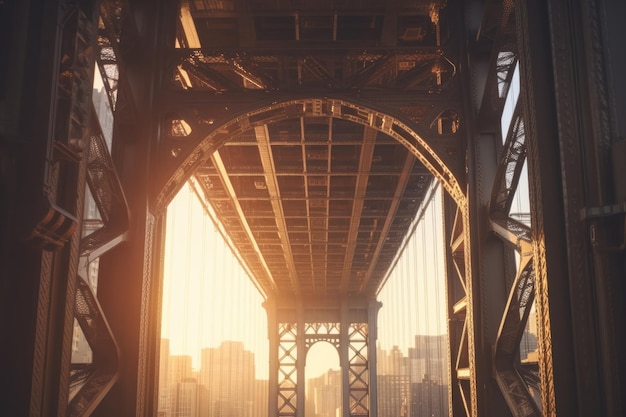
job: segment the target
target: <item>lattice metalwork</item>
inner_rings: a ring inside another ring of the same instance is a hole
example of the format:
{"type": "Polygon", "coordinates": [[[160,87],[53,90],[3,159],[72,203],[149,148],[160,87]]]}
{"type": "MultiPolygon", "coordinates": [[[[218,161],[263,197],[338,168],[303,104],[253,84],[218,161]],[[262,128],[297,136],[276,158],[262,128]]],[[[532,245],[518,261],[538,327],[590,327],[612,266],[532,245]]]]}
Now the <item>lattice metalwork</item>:
{"type": "Polygon", "coordinates": [[[517,62],[517,54],[513,51],[503,51],[498,54],[496,67],[497,71],[498,92],[500,98],[504,98],[507,96],[514,71],[513,71],[517,62]]]}
{"type": "Polygon", "coordinates": [[[323,341],[327,342],[339,349],[341,338],[341,333],[340,335],[341,328],[340,323],[331,322],[327,323],[321,323],[318,322],[314,323],[305,323],[305,346],[307,350],[316,342],[323,341]]]}
{"type": "MultiPolygon", "coordinates": [[[[528,378],[522,378],[519,372],[519,347],[534,297],[534,273],[532,261],[532,245],[529,227],[509,217],[509,213],[515,196],[526,157],[526,149],[523,118],[521,112],[521,106],[518,101],[515,107],[497,168],[490,204],[491,222],[492,230],[506,243],[515,248],[519,255],[519,266],[511,287],[495,344],[494,355],[495,376],[505,399],[513,414],[522,416],[539,415],[540,412],[527,383],[528,378]]],[[[513,69],[518,61],[514,53],[499,53],[497,62],[498,84],[502,99],[506,97],[512,77],[513,69]]]]}
{"type": "Polygon", "coordinates": [[[451,361],[454,363],[449,380],[452,385],[456,382],[456,386],[451,386],[449,393],[449,401],[451,410],[455,410],[455,404],[459,399],[467,416],[471,415],[473,404],[471,371],[473,364],[471,358],[471,343],[468,336],[472,326],[469,320],[468,308],[468,285],[466,273],[466,267],[469,243],[466,242],[467,236],[463,208],[458,206],[447,208],[450,212],[454,209],[454,216],[448,220],[449,247],[448,262],[452,267],[448,266],[447,290],[448,294],[448,305],[450,348],[451,361]]]}
{"type": "Polygon", "coordinates": [[[351,323],[348,330],[349,348],[349,384],[347,388],[349,391],[350,405],[349,403],[350,416],[369,416],[369,400],[370,396],[369,383],[368,340],[368,323],[351,323]]]}
{"type": "Polygon", "coordinates": [[[491,199],[491,212],[497,212],[503,214],[508,214],[510,210],[524,164],[526,157],[526,150],[523,118],[521,112],[521,106],[518,104],[515,109],[498,166],[491,199]]]}
{"type": "Polygon", "coordinates": [[[102,132],[98,124],[96,116],[93,112],[92,117],[91,139],[88,146],[87,165],[87,181],[93,197],[102,218],[103,226],[97,230],[83,238],[81,242],[81,255],[93,259],[108,250],[124,238],[124,234],[128,226],[129,218],[127,202],[111,156],[109,152],[102,132]]]}
{"type": "Polygon", "coordinates": [[[535,293],[534,289],[535,277],[532,259],[532,243],[530,239],[530,228],[523,224],[512,219],[492,219],[492,230],[507,243],[514,246],[520,257],[518,270],[510,290],[509,296],[502,319],[494,351],[495,373],[496,379],[513,414],[517,416],[538,416],[542,414],[530,391],[526,381],[520,374],[518,356],[521,339],[527,323],[535,293]]]}
{"type": "Polygon", "coordinates": [[[76,181],[77,173],[82,162],[83,152],[88,141],[89,111],[92,84],[91,71],[92,62],[90,45],[92,30],[91,23],[82,11],[72,7],[67,9],[67,15],[63,17],[64,24],[60,26],[62,40],[60,44],[58,70],[55,88],[56,90],[54,119],[50,124],[55,127],[51,133],[53,139],[46,150],[46,164],[44,176],[43,192],[44,200],[42,208],[28,237],[34,244],[48,250],[56,250],[62,248],[76,231],[78,225],[77,212],[75,207],[76,199],[66,198],[60,190],[66,186],[71,190],[71,183],[76,181]]]}
{"type": "Polygon", "coordinates": [[[295,417],[297,412],[297,403],[298,387],[297,380],[298,376],[297,365],[298,358],[297,343],[297,323],[279,323],[279,333],[278,356],[279,363],[278,374],[278,416],[283,417],[295,417]]]}
{"type": "MultiPolygon", "coordinates": [[[[27,31],[32,37],[8,36],[4,75],[9,145],[7,171],[23,176],[9,186],[11,203],[27,196],[27,214],[6,210],[21,226],[18,234],[45,251],[35,254],[10,247],[9,255],[27,253],[30,263],[8,309],[27,313],[23,327],[14,335],[25,348],[7,374],[14,379],[20,368],[31,369],[31,389],[21,387],[13,404],[21,408],[15,415],[44,412],[65,415],[67,381],[88,387],[115,362],[96,299],[78,283],[75,312],[100,359],[92,366],[68,368],[77,256],[81,271],[124,238],[126,216],[116,208],[118,196],[108,158],[90,161],[89,182],[103,217],[102,228],[79,244],[85,153],[98,153],[99,139],[88,131],[90,83],[86,81],[94,65],[91,44],[83,42],[84,17],[72,12],[100,7],[96,56],[122,143],[119,163],[137,195],[132,208],[140,223],[132,229],[132,256],[111,255],[106,270],[116,276],[118,262],[130,258],[128,282],[138,282],[142,255],[145,286],[130,297],[121,317],[125,354],[124,387],[137,386],[137,396],[119,389],[99,414],[110,414],[119,405],[142,414],[146,366],[152,360],[146,337],[157,333],[149,317],[159,306],[150,298],[152,223],[140,224],[155,206],[157,219],[172,195],[218,148],[237,135],[296,119],[302,124],[321,119],[358,124],[356,129],[373,129],[405,145],[434,177],[442,181],[454,200],[447,208],[449,314],[455,414],[477,415],[503,405],[499,393],[491,389],[496,378],[513,414],[538,415],[532,400],[541,385],[544,414],[621,414],[623,383],[612,366],[623,350],[620,280],[624,267],[620,249],[623,218],[605,210],[623,210],[619,168],[618,142],[621,125],[613,120],[622,108],[623,85],[616,76],[624,62],[609,51],[622,33],[615,2],[563,2],[487,1],[474,8],[461,0],[298,2],[269,0],[177,1],[116,0],[37,2],[26,8],[2,1],[2,22],[11,36],[27,31]],[[526,118],[515,115],[496,174],[492,151],[500,147],[498,125],[519,58],[526,118]],[[534,368],[519,367],[519,340],[537,289],[540,381],[534,368]],[[532,232],[509,212],[527,151],[530,163],[532,232]],[[166,118],[177,121],[167,134],[155,133],[166,118]],[[468,125],[467,134],[456,135],[459,125],[468,125]],[[12,166],[14,144],[19,162],[12,166]],[[136,139],[136,132],[153,132],[136,139]],[[493,346],[493,363],[486,357],[493,346]],[[519,258],[515,273],[513,255],[519,258]]],[[[302,368],[295,365],[316,337],[337,344],[335,330],[286,324],[271,335],[274,348],[280,332],[280,369],[283,415],[302,414],[294,386],[302,381],[302,368]]],[[[350,373],[355,416],[364,412],[357,389],[366,384],[367,343],[356,326],[351,328],[350,373]]],[[[325,204],[318,196],[304,196],[306,215],[297,218],[308,249],[324,234],[337,232],[329,222],[314,224],[312,212],[325,204]]],[[[71,402],[72,413],[87,413],[104,390],[87,388],[71,402]]],[[[292,236],[276,233],[262,237],[276,240],[267,262],[281,262],[279,248],[292,236]]],[[[336,184],[320,178],[305,179],[296,186],[332,189],[336,184]]],[[[270,189],[265,178],[247,178],[252,193],[270,189]]],[[[310,145],[312,166],[318,163],[318,144],[308,143],[299,149],[304,160],[310,145]]],[[[297,261],[318,269],[314,256],[303,256],[297,261]]],[[[283,295],[282,283],[270,282],[271,293],[283,295]]],[[[317,286],[327,276],[312,272],[310,281],[317,286]]],[[[20,272],[17,261],[10,259],[9,276],[20,272]]],[[[350,283],[358,289],[368,284],[356,275],[350,283]]],[[[263,220],[274,221],[277,211],[267,210],[263,220]]],[[[11,235],[2,242],[8,248],[16,240],[11,235]]],[[[345,342],[345,321],[341,322],[340,340],[345,342]]],[[[228,196],[223,205],[244,200],[228,196]]],[[[283,196],[271,191],[269,202],[283,196]]],[[[206,184],[217,183],[203,173],[206,184]]],[[[302,276],[280,275],[297,281],[302,276]]]]}
{"type": "MultiPolygon", "coordinates": [[[[516,416],[537,416],[542,414],[532,394],[538,384],[530,385],[532,370],[526,369],[520,375],[519,348],[534,298],[535,275],[533,265],[532,239],[529,226],[510,217],[510,211],[519,183],[526,158],[526,148],[524,126],[520,101],[518,100],[515,107],[498,164],[490,201],[491,230],[508,245],[514,248],[519,256],[517,271],[510,288],[495,344],[493,357],[496,380],[511,411],[516,416]]],[[[509,67],[506,73],[512,73],[512,67],[517,60],[513,57],[509,57],[506,62],[509,67]]]]}
{"type": "MultiPolygon", "coordinates": [[[[101,219],[96,225],[100,227],[86,234],[80,241],[80,256],[75,305],[75,318],[93,354],[91,364],[72,364],[70,372],[70,386],[75,388],[80,387],[68,405],[69,414],[74,416],[87,415],[94,410],[108,392],[119,376],[118,348],[107,322],[105,315],[86,277],[98,272],[90,270],[91,265],[97,265],[97,258],[123,241],[128,228],[129,218],[127,202],[111,156],[108,149],[90,94],[86,94],[87,102],[82,104],[83,111],[90,113],[90,124],[85,126],[85,142],[83,155],[86,161],[87,184],[101,219]]],[[[116,63],[114,50],[109,39],[103,37],[103,21],[100,20],[97,60],[111,107],[115,109],[117,84],[119,70],[116,63]]],[[[103,2],[103,8],[110,6],[109,2],[103,2]]]]}
{"type": "Polygon", "coordinates": [[[89,266],[101,255],[114,247],[122,241],[128,227],[128,210],[124,194],[92,105],[91,133],[86,155],[87,165],[87,182],[102,219],[102,226],[81,239],[80,248],[80,273],[77,284],[75,317],[93,354],[92,362],[86,369],[83,365],[73,364],[70,374],[70,386],[82,385],[69,404],[70,415],[85,415],[92,411],[104,397],[118,378],[118,349],[103,312],[94,293],[85,278],[90,274],[89,266]]]}
{"type": "Polygon", "coordinates": [[[98,54],[96,60],[108,98],[110,107],[115,113],[117,121],[122,119],[126,121],[134,120],[136,113],[132,100],[124,100],[123,98],[129,95],[128,80],[124,78],[126,73],[125,63],[121,58],[126,50],[130,49],[134,46],[132,39],[136,39],[135,27],[130,18],[130,8],[127,0],[104,0],[100,6],[100,14],[98,22],[98,54]],[[118,93],[121,89],[127,94],[123,97],[119,97],[118,93]],[[125,42],[120,42],[123,36],[125,42]]]}
{"type": "Polygon", "coordinates": [[[119,354],[117,345],[98,302],[89,285],[83,278],[79,277],[77,281],[77,288],[75,302],[75,316],[93,352],[93,362],[87,371],[80,372],[76,371],[71,373],[71,385],[80,380],[84,380],[84,384],[72,399],[68,407],[68,415],[73,416],[89,415],[103,398],[118,378],[118,368],[119,354]]]}

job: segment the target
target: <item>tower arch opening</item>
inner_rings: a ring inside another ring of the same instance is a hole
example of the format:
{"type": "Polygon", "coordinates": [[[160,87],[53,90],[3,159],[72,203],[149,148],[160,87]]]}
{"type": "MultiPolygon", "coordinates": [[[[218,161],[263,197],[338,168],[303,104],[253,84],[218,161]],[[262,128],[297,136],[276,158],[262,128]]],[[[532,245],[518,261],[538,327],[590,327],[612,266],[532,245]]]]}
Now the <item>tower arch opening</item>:
{"type": "Polygon", "coordinates": [[[326,341],[314,342],[307,350],[305,371],[306,383],[305,416],[309,417],[318,415],[327,416],[341,415],[342,405],[342,376],[339,358],[339,353],[336,346],[326,341]]]}

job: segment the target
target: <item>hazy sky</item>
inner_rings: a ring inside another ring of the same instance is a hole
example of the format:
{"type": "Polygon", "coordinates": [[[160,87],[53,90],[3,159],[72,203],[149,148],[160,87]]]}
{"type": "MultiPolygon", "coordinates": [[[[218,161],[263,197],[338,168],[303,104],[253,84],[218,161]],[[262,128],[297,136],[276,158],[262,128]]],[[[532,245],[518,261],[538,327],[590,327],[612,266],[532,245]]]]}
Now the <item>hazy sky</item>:
{"type": "Polygon", "coordinates": [[[185,185],[169,206],[165,255],[162,336],[170,339],[171,354],[187,354],[192,356],[194,369],[200,367],[199,355],[201,347],[216,347],[224,340],[244,341],[245,349],[255,352],[257,373],[267,374],[267,324],[265,311],[261,306],[263,300],[215,229],[213,224],[189,186],[185,185]]]}
{"type": "MultiPolygon", "coordinates": [[[[192,355],[194,368],[200,368],[199,356],[201,347],[216,347],[224,340],[244,341],[245,349],[255,352],[257,377],[266,379],[268,370],[268,348],[266,312],[261,306],[263,300],[215,229],[189,185],[185,185],[169,206],[165,255],[162,337],[170,339],[171,354],[192,355]]],[[[445,311],[442,263],[441,210],[439,194],[433,198],[433,204],[425,213],[397,266],[380,295],[383,306],[379,314],[379,344],[386,350],[397,344],[406,354],[409,347],[413,346],[415,334],[445,334],[445,311]]],[[[338,354],[328,343],[319,343],[315,347],[307,360],[307,377],[312,377],[324,372],[332,366],[338,367],[338,354]]]]}

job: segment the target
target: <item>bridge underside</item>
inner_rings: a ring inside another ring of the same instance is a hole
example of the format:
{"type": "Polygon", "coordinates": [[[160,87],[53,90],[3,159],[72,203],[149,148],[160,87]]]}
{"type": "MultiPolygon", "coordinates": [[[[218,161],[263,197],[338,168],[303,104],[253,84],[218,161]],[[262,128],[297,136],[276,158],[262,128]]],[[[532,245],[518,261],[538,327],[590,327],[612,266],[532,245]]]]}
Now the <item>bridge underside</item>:
{"type": "Polygon", "coordinates": [[[218,150],[196,172],[195,177],[204,197],[214,210],[264,293],[283,297],[356,295],[374,297],[407,232],[433,177],[405,147],[391,138],[368,127],[327,117],[302,117],[257,127],[234,137],[218,150]]]}
{"type": "Polygon", "coordinates": [[[338,348],[342,365],[344,416],[376,416],[376,296],[430,185],[438,180],[444,190],[449,349],[449,399],[451,416],[624,415],[624,326],[626,289],[624,283],[626,121],[618,116],[626,112],[626,61],[622,55],[624,5],[584,0],[569,2],[390,0],[291,2],[273,1],[33,0],[0,3],[0,118],[1,332],[9,339],[0,352],[6,364],[0,408],[12,415],[155,415],[165,210],[171,198],[188,180],[219,219],[264,297],[270,325],[270,415],[303,416],[304,355],[313,342],[324,339],[338,348]],[[539,360],[531,367],[519,363],[519,342],[534,300],[538,315],[539,360]],[[93,363],[79,366],[71,361],[72,338],[78,324],[93,352],[93,363]],[[91,100],[94,67],[105,91],[113,127],[110,132],[91,100]],[[528,167],[530,215],[520,219],[510,208],[528,167]],[[509,128],[500,127],[505,114],[512,119],[509,128]],[[522,93],[513,94],[517,72],[522,93]]]}

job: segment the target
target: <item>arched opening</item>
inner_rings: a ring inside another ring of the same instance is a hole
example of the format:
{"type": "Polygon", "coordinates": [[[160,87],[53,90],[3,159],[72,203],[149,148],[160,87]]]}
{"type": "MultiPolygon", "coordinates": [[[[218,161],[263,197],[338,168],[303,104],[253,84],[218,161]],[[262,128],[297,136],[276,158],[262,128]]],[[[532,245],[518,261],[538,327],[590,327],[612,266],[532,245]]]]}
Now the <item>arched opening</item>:
{"type": "MultiPolygon", "coordinates": [[[[202,187],[207,202],[215,194],[229,195],[230,203],[217,197],[213,209],[217,212],[224,211],[221,205],[232,204],[239,215],[248,215],[250,223],[239,228],[232,215],[227,215],[225,228],[240,234],[247,234],[253,244],[253,253],[264,250],[263,244],[253,240],[262,234],[251,231],[255,221],[267,228],[260,232],[265,234],[275,221],[265,222],[270,218],[280,218],[273,204],[282,197],[293,200],[299,199],[296,187],[290,188],[296,175],[303,176],[302,187],[307,193],[318,188],[324,193],[324,198],[316,198],[314,194],[306,194],[305,214],[291,215],[293,219],[301,218],[309,240],[302,245],[313,245],[319,234],[314,218],[327,216],[330,220],[330,204],[322,202],[338,195],[329,193],[332,178],[314,173],[317,166],[325,170],[358,169],[365,159],[362,155],[350,163],[350,153],[362,146],[361,142],[371,141],[370,148],[371,156],[365,171],[382,172],[399,170],[398,178],[404,177],[405,183],[391,182],[387,187],[375,177],[363,180],[359,193],[354,191],[359,178],[346,182],[345,187],[348,191],[333,209],[339,209],[343,203],[354,205],[355,196],[360,193],[362,201],[368,199],[370,186],[390,195],[371,198],[371,216],[350,227],[350,214],[344,216],[345,228],[351,228],[353,234],[346,242],[359,238],[381,243],[370,254],[380,253],[395,220],[382,221],[375,218],[376,213],[386,210],[385,204],[399,204],[395,209],[413,213],[405,217],[401,232],[405,234],[429,186],[438,180],[459,204],[461,213],[465,208],[465,197],[453,172],[436,153],[433,146],[399,119],[342,100],[310,99],[273,104],[229,121],[207,135],[206,139],[188,156],[158,198],[166,200],[169,190],[175,190],[179,180],[193,174],[192,181],[202,187]],[[263,151],[286,165],[282,167],[284,176],[272,185],[262,173],[272,161],[272,157],[262,156],[263,151]],[[309,139],[307,133],[315,134],[315,127],[305,131],[308,124],[321,126],[323,131],[335,131],[338,136],[328,137],[327,142],[337,140],[340,144],[333,149],[319,141],[309,139]],[[355,139],[340,139],[340,125],[359,126],[363,133],[355,139]],[[287,148],[294,141],[289,138],[290,124],[301,132],[294,147],[296,152],[287,148]],[[257,195],[270,195],[268,201],[261,204],[248,204],[257,195]],[[413,200],[403,198],[402,193],[406,187],[414,187],[415,196],[413,200]],[[410,183],[409,177],[423,177],[423,182],[410,183]],[[252,164],[246,156],[248,149],[254,149],[252,164]],[[284,187],[280,192],[272,194],[271,187],[284,187]],[[226,167],[229,163],[236,174],[229,175],[226,167]],[[420,167],[416,174],[413,168],[414,164],[420,167]],[[369,230],[364,230],[361,224],[369,225],[369,230]],[[273,142],[286,142],[277,146],[273,142]]],[[[260,274],[250,276],[265,295],[272,292],[277,284],[271,277],[264,280],[263,273],[271,271],[272,265],[262,265],[260,274]]],[[[267,243],[284,246],[302,236],[287,226],[270,237],[276,241],[267,243]]],[[[290,367],[277,377],[289,390],[296,382],[290,367]]],[[[342,226],[340,222],[322,224],[321,232],[329,236],[342,226]]],[[[367,389],[372,377],[355,370],[354,377],[367,389]]],[[[292,345],[281,354],[294,359],[295,332],[292,345]]],[[[279,400],[279,408],[284,401],[286,411],[294,406],[289,396],[279,400]]],[[[328,278],[328,273],[319,279],[312,267],[311,280],[316,283],[328,278]]],[[[360,406],[367,406],[367,397],[350,398],[360,406]]],[[[376,350],[373,345],[355,353],[355,357],[376,350]]],[[[379,292],[383,283],[377,283],[371,294],[379,292]]],[[[411,400],[408,390],[403,397],[405,402],[411,400]]],[[[306,398],[311,399],[310,390],[306,388],[306,398]]],[[[358,291],[365,287],[365,283],[359,282],[358,291]]],[[[422,375],[430,384],[432,376],[422,375]]],[[[307,416],[312,412],[307,400],[307,416]]],[[[307,369],[306,376],[308,381],[311,372],[307,369]]],[[[461,225],[466,216],[460,216],[461,225]]],[[[342,192],[339,186],[334,192],[342,192]]],[[[444,387],[440,379],[438,387],[444,387]]],[[[314,283],[312,294],[317,290],[314,283]]],[[[310,258],[313,265],[314,253],[310,258]]]]}
{"type": "Polygon", "coordinates": [[[305,368],[306,384],[305,417],[334,417],[342,414],[342,375],[337,348],[327,342],[316,342],[308,349],[305,368]]]}
{"type": "MultiPolygon", "coordinates": [[[[465,192],[462,188],[463,181],[456,177],[464,173],[455,172],[446,161],[448,157],[442,152],[438,152],[433,142],[427,138],[439,135],[438,120],[445,114],[455,114],[453,109],[435,109],[429,127],[421,127],[401,116],[395,116],[355,102],[342,99],[314,97],[262,104],[255,110],[224,118],[221,123],[213,119],[207,124],[202,118],[198,121],[205,133],[204,139],[190,152],[182,156],[182,149],[177,141],[166,140],[167,155],[176,161],[174,170],[165,181],[163,186],[155,196],[153,207],[156,212],[162,212],[177,191],[217,149],[234,137],[255,128],[290,119],[323,117],[348,121],[374,129],[389,136],[406,147],[425,167],[431,174],[441,181],[444,188],[459,206],[466,206],[465,192]]],[[[189,124],[183,119],[177,119],[178,122],[189,124]]],[[[448,148],[447,153],[455,153],[448,148]]],[[[459,130],[458,124],[454,132],[459,130]]]]}

